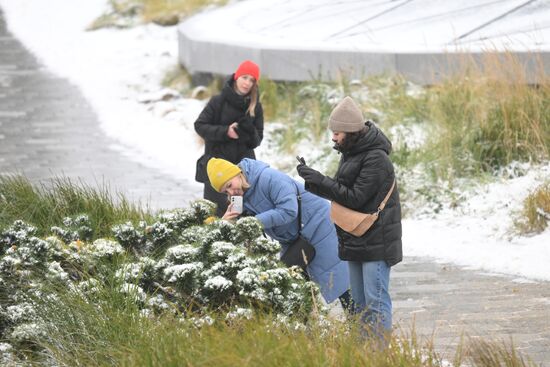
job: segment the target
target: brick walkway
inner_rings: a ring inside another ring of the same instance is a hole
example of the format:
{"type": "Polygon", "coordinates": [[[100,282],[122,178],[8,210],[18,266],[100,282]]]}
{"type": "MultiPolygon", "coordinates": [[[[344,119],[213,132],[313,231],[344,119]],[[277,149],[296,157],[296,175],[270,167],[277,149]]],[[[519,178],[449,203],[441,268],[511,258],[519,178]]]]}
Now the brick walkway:
{"type": "MultiPolygon", "coordinates": [[[[184,207],[191,198],[200,195],[188,187],[186,182],[179,182],[156,171],[126,158],[110,147],[116,143],[103,134],[95,114],[75,86],[49,73],[7,32],[3,16],[0,11],[0,173],[19,172],[35,182],[59,175],[80,179],[92,186],[103,180],[135,200],[150,201],[152,208],[184,207]]],[[[520,283],[509,277],[488,275],[450,265],[435,264],[427,259],[407,258],[393,269],[391,285],[395,311],[394,320],[405,332],[410,332],[413,322],[417,333],[422,340],[429,340],[433,334],[436,348],[450,361],[462,334],[473,338],[480,337],[493,341],[514,342],[519,352],[526,353],[536,362],[550,367],[550,282],[520,283]]]]}

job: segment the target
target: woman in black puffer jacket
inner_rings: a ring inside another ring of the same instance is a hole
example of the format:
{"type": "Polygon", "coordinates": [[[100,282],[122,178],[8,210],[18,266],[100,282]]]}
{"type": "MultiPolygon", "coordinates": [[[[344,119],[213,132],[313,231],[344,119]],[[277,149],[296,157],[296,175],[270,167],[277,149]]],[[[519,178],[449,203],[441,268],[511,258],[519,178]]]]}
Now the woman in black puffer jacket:
{"type": "MultiPolygon", "coordinates": [[[[346,97],[331,113],[329,127],[333,132],[335,147],[342,155],[338,169],[334,178],[327,177],[303,164],[297,167],[299,175],[304,178],[307,190],[356,211],[366,213],[374,213],[391,189],[395,179],[394,167],[389,158],[391,151],[391,142],[374,123],[364,120],[360,109],[350,97],[346,97]]],[[[402,245],[401,210],[398,190],[396,184],[385,207],[370,229],[359,238],[336,226],[339,242],[339,258],[348,261],[353,298],[365,324],[365,331],[373,330],[375,335],[385,338],[391,333],[392,317],[392,306],[389,291],[390,267],[402,261],[402,245]]]]}
{"type": "Polygon", "coordinates": [[[259,67],[251,61],[247,60],[240,64],[235,73],[230,76],[224,85],[220,94],[212,97],[199,116],[194,125],[196,132],[204,139],[205,149],[203,156],[197,161],[196,174],[196,180],[204,184],[203,197],[217,203],[217,216],[222,217],[228,207],[227,196],[215,191],[208,180],[206,172],[206,164],[211,157],[221,158],[236,164],[244,158],[250,158],[255,159],[254,149],[260,145],[263,138],[263,110],[259,98],[258,82],[260,75],[259,67]]]}

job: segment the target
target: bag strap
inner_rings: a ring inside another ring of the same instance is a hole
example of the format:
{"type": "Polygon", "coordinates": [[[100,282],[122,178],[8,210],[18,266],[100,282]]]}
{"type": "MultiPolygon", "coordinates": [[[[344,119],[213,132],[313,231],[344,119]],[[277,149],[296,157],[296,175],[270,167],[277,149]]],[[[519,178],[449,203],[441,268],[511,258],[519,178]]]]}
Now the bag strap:
{"type": "Polygon", "coordinates": [[[296,193],[298,209],[298,213],[297,217],[298,221],[298,236],[300,235],[301,231],[301,201],[302,199],[300,194],[299,189],[295,182],[293,182],[296,189],[296,193]]]}
{"type": "Polygon", "coordinates": [[[395,178],[394,180],[391,187],[389,191],[381,203],[378,208],[377,213],[379,213],[384,209],[386,204],[390,197],[394,189],[396,183],[395,178]]]}

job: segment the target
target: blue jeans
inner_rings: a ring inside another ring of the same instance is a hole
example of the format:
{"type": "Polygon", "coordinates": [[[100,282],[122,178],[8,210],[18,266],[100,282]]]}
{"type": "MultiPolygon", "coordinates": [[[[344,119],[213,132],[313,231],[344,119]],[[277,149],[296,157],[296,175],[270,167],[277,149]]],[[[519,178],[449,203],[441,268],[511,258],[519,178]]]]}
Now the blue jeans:
{"type": "Polygon", "coordinates": [[[390,268],[385,261],[360,262],[348,261],[352,296],[355,304],[355,312],[361,315],[361,319],[364,328],[363,331],[368,335],[372,332],[377,336],[383,338],[391,335],[392,323],[392,304],[389,292],[389,288],[390,268]]]}

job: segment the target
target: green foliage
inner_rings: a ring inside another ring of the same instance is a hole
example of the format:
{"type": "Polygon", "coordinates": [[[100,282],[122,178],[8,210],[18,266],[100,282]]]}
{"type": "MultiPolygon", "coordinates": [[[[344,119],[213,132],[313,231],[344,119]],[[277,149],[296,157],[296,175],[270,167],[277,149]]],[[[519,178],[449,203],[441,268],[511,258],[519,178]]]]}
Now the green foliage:
{"type": "Polygon", "coordinates": [[[187,71],[187,70],[182,67],[178,64],[166,72],[161,82],[161,86],[171,88],[177,90],[184,95],[188,94],[190,87],[191,81],[191,77],[187,71]]]}
{"type": "Polygon", "coordinates": [[[280,94],[283,90],[285,83],[275,82],[263,76],[258,83],[260,92],[260,100],[261,100],[264,113],[264,119],[268,121],[272,121],[289,112],[288,106],[284,107],[285,98],[282,98],[280,94]]]}
{"type": "MultiPolygon", "coordinates": [[[[375,344],[361,337],[352,323],[337,323],[314,319],[306,326],[268,314],[258,314],[227,320],[221,314],[211,313],[209,319],[190,319],[183,321],[167,312],[157,317],[143,317],[133,304],[107,288],[100,290],[94,303],[86,302],[73,293],[60,294],[56,302],[51,301],[43,304],[41,316],[51,320],[50,326],[38,345],[46,351],[42,354],[61,365],[102,366],[106,365],[129,366],[180,366],[184,365],[203,366],[305,366],[438,367],[450,365],[437,354],[432,340],[420,341],[413,332],[396,334],[392,337],[389,348],[382,350],[375,344]]],[[[477,339],[470,341],[464,349],[459,347],[453,365],[460,366],[467,362],[472,367],[506,366],[521,367],[534,366],[510,345],[485,342],[477,339]]]]}
{"type": "Polygon", "coordinates": [[[51,227],[59,225],[68,217],[76,217],[81,214],[86,213],[90,222],[89,227],[96,238],[110,235],[112,224],[123,221],[137,221],[151,218],[150,214],[139,205],[131,203],[120,193],[112,193],[106,184],[96,189],[81,182],[77,183],[68,178],[55,178],[36,186],[31,183],[28,179],[21,176],[0,176],[0,229],[4,228],[17,220],[22,220],[37,227],[38,235],[43,235],[50,232],[51,227]]]}
{"type": "Polygon", "coordinates": [[[171,311],[156,317],[144,317],[129,297],[122,296],[115,288],[107,284],[98,288],[93,303],[75,293],[52,289],[57,299],[41,299],[37,317],[50,321],[37,345],[45,351],[41,354],[62,365],[102,366],[106,365],[129,366],[177,366],[186,365],[209,366],[282,366],[356,365],[367,366],[442,366],[441,362],[432,348],[426,349],[417,343],[416,337],[409,340],[395,337],[390,348],[384,351],[359,336],[359,331],[352,324],[330,323],[313,315],[307,326],[286,317],[260,313],[247,314],[235,309],[235,314],[241,313],[241,317],[228,318],[213,311],[208,318],[191,317],[184,320],[175,316],[171,311]]]}
{"type": "Polygon", "coordinates": [[[376,122],[382,122],[386,125],[392,126],[405,123],[416,123],[425,121],[427,118],[427,97],[424,89],[419,86],[413,84],[401,76],[378,75],[370,77],[366,79],[359,85],[366,89],[366,98],[363,98],[361,102],[365,112],[365,117],[376,122]]]}
{"type": "Polygon", "coordinates": [[[542,232],[547,228],[550,221],[550,181],[549,181],[542,184],[533,191],[524,201],[522,216],[516,221],[516,226],[520,232],[525,234],[530,233],[538,233],[542,232]]]}
{"type": "Polygon", "coordinates": [[[110,10],[99,17],[87,28],[93,30],[107,27],[126,28],[145,23],[154,23],[165,26],[169,26],[177,24],[180,20],[195,13],[208,6],[222,6],[226,4],[228,0],[109,0],[110,10]]]}
{"type": "Polygon", "coordinates": [[[542,70],[538,76],[540,84],[536,86],[529,85],[517,60],[511,55],[503,59],[487,52],[481,68],[477,68],[469,62],[460,75],[451,77],[428,90],[428,100],[429,118],[435,125],[434,134],[426,149],[438,152],[440,158],[437,163],[439,176],[445,177],[449,166],[459,175],[468,175],[480,172],[491,172],[514,161],[529,161],[540,162],[549,159],[550,143],[550,81],[542,70]]]}
{"type": "Polygon", "coordinates": [[[304,139],[315,142],[324,141],[328,119],[334,103],[334,83],[326,83],[318,81],[307,83],[285,82],[275,82],[262,78],[260,81],[261,99],[265,114],[267,120],[282,122],[283,127],[275,132],[277,145],[282,152],[291,153],[297,144],[304,139]]]}
{"type": "Polygon", "coordinates": [[[176,16],[178,20],[184,17],[189,16],[199,11],[208,6],[222,6],[226,4],[228,0],[140,0],[143,4],[143,17],[146,22],[158,22],[159,19],[172,17],[176,16]]]}
{"type": "MultiPolygon", "coordinates": [[[[286,268],[278,261],[279,243],[264,238],[260,222],[254,217],[241,218],[235,223],[211,218],[215,204],[199,199],[188,208],[162,212],[152,224],[141,220],[136,227],[130,221],[112,226],[113,235],[118,241],[93,237],[86,214],[64,219],[63,223],[52,227],[53,234],[45,238],[38,237],[38,228],[18,220],[0,232],[0,339],[10,343],[9,347],[21,351],[38,345],[63,342],[62,349],[69,348],[73,342],[91,344],[82,351],[104,349],[104,343],[119,345],[134,338],[139,328],[134,328],[138,318],[172,317],[179,323],[197,325],[214,322],[213,315],[222,323],[244,317],[252,317],[255,313],[275,315],[303,325],[312,309],[319,290],[312,282],[306,281],[298,268],[286,268]],[[58,331],[69,338],[48,339],[58,331]],[[100,309],[90,311],[91,304],[100,309]]],[[[96,363],[104,364],[113,356],[107,356],[96,363]]],[[[93,365],[93,358],[87,355],[82,357],[93,365]]]]}
{"type": "MultiPolygon", "coordinates": [[[[210,218],[214,205],[200,199],[188,208],[162,212],[151,222],[113,226],[114,237],[121,242],[90,237],[87,216],[68,217],[52,231],[57,235],[39,239],[37,228],[18,220],[0,233],[0,337],[0,361],[5,365],[39,364],[100,366],[109,365],[131,366],[140,365],[221,365],[268,366],[293,365],[432,366],[445,366],[430,340],[423,346],[415,336],[394,334],[390,347],[384,350],[360,336],[359,323],[352,319],[343,323],[327,320],[315,302],[318,290],[293,269],[282,268],[276,260],[280,245],[261,236],[261,224],[253,217],[242,218],[236,224],[210,218]]],[[[500,346],[487,343],[481,348],[459,349],[454,360],[457,367],[468,357],[473,367],[499,365],[526,366],[523,357],[507,345],[500,346]]]]}
{"type": "Polygon", "coordinates": [[[35,299],[38,317],[42,320],[48,320],[43,325],[44,335],[36,340],[36,345],[42,351],[38,356],[33,353],[26,353],[27,358],[39,359],[41,355],[58,365],[73,366],[97,366],[118,365],[118,353],[122,350],[132,350],[138,346],[141,339],[152,333],[156,332],[155,322],[141,315],[138,305],[135,301],[135,295],[119,292],[121,283],[112,278],[110,282],[98,282],[93,289],[93,302],[87,297],[78,292],[71,292],[64,288],[49,286],[45,289],[56,297],[43,297],[35,299]]]}
{"type": "Polygon", "coordinates": [[[358,81],[341,80],[337,83],[324,83],[317,80],[305,83],[276,83],[264,81],[265,88],[262,98],[268,118],[283,122],[284,126],[277,139],[282,152],[292,152],[295,146],[304,140],[321,141],[331,109],[344,95],[351,95],[362,107],[366,118],[374,120],[392,138],[392,127],[422,125],[426,138],[423,144],[412,146],[406,140],[394,147],[394,158],[399,166],[411,168],[420,163],[430,168],[435,178],[451,179],[455,177],[477,176],[485,173],[489,173],[514,161],[542,162],[550,158],[550,81],[543,70],[539,72],[537,85],[529,85],[519,62],[511,54],[500,58],[488,52],[482,61],[481,67],[464,59],[465,66],[460,72],[443,80],[438,84],[424,88],[416,86],[399,76],[377,76],[358,81]]]}
{"type": "Polygon", "coordinates": [[[482,367],[504,366],[511,367],[536,367],[537,364],[520,354],[514,347],[513,343],[510,344],[493,342],[482,340],[470,343],[468,352],[469,358],[473,366],[482,367]]]}

